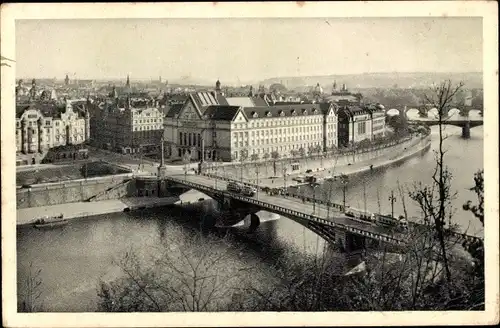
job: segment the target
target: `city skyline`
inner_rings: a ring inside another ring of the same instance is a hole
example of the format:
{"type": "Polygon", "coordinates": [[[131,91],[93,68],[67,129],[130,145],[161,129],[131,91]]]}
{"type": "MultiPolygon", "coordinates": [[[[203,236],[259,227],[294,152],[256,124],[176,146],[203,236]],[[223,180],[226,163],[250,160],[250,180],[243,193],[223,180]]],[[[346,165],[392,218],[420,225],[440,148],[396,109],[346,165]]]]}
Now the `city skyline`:
{"type": "Polygon", "coordinates": [[[280,77],[340,75],[369,73],[414,72],[482,72],[482,18],[424,18],[296,18],[169,19],[56,20],[22,20],[16,22],[16,45],[17,77],[52,78],[63,79],[67,73],[70,78],[85,79],[123,79],[129,74],[131,80],[152,80],[161,76],[163,80],[175,81],[193,79],[209,82],[217,79],[224,80],[227,84],[256,82],[267,78],[280,77]]]}

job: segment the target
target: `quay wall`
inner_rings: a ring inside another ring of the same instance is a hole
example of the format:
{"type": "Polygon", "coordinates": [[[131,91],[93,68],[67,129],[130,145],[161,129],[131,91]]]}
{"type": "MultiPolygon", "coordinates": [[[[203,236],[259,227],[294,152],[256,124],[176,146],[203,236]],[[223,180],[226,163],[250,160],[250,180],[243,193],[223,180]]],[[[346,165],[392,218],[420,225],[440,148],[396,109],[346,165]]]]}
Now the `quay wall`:
{"type": "Polygon", "coordinates": [[[29,208],[79,202],[97,202],[132,197],[164,197],[179,196],[168,192],[165,185],[160,192],[160,187],[156,178],[152,178],[135,177],[132,173],[85,179],[74,180],[54,183],[48,183],[32,185],[28,188],[17,187],[16,196],[17,209],[29,208]]]}
{"type": "Polygon", "coordinates": [[[75,180],[52,183],[37,184],[27,188],[18,188],[16,191],[16,203],[18,209],[51,205],[88,201],[95,196],[104,193],[110,188],[120,185],[132,179],[132,174],[121,174],[119,175],[75,180]]]}

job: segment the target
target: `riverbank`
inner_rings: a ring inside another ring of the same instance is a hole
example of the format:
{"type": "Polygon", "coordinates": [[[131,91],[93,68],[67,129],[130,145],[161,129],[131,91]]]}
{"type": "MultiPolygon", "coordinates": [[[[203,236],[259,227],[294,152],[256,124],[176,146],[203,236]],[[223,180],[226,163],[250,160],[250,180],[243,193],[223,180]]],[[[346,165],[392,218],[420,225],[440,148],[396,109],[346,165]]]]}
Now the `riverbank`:
{"type": "MultiPolygon", "coordinates": [[[[334,177],[337,177],[343,174],[348,176],[365,173],[373,170],[385,168],[394,165],[412,158],[426,152],[430,149],[431,145],[430,138],[428,142],[421,145],[416,145],[412,148],[407,149],[404,153],[395,155],[392,158],[386,159],[381,158],[358,163],[338,168],[333,172],[325,170],[317,173],[313,173],[313,175],[322,179],[332,178],[332,172],[334,177]]],[[[301,185],[299,182],[297,185],[301,185]]]]}
{"type": "Polygon", "coordinates": [[[223,179],[238,180],[244,183],[252,185],[258,185],[262,188],[276,188],[298,186],[309,184],[308,182],[301,183],[291,179],[301,176],[312,175],[320,179],[329,179],[333,177],[337,177],[343,174],[349,176],[364,173],[373,170],[385,168],[407,160],[424,153],[430,149],[431,145],[431,138],[427,137],[420,140],[420,142],[412,145],[400,151],[395,153],[388,157],[380,157],[373,159],[369,159],[346,165],[335,165],[335,158],[325,159],[321,159],[322,167],[316,169],[309,173],[299,172],[291,174],[287,174],[286,177],[280,176],[281,170],[277,170],[278,176],[272,177],[258,177],[247,168],[242,179],[240,174],[234,175],[228,175],[227,172],[219,172],[226,174],[218,176],[223,179]]]}
{"type": "Polygon", "coordinates": [[[18,209],[16,212],[16,221],[18,226],[27,225],[36,218],[43,216],[54,216],[62,214],[67,219],[76,219],[99,215],[138,210],[142,209],[159,207],[177,204],[189,204],[199,201],[200,198],[208,199],[210,198],[196,191],[189,191],[179,197],[166,197],[162,198],[154,197],[133,197],[93,202],[76,202],[64,204],[51,205],[18,209]]]}

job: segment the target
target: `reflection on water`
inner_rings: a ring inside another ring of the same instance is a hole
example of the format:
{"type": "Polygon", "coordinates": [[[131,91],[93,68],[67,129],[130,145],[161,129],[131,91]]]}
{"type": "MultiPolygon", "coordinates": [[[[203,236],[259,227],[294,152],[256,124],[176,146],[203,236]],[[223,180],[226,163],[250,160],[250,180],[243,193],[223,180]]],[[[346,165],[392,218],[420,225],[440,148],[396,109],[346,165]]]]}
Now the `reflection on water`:
{"type": "MultiPolygon", "coordinates": [[[[152,252],[170,234],[181,234],[173,237],[182,238],[182,231],[199,231],[201,221],[210,220],[211,206],[207,205],[196,211],[186,212],[178,208],[165,208],[133,213],[119,213],[74,221],[62,229],[42,231],[29,228],[20,228],[17,233],[18,287],[20,299],[25,292],[25,282],[30,262],[36,268],[42,269],[44,309],[48,311],[95,311],[99,280],[110,281],[121,273],[112,263],[130,249],[138,250],[144,253],[152,252]]],[[[234,249],[244,248],[244,252],[235,251],[233,260],[243,260],[250,264],[258,264],[261,275],[273,275],[272,266],[277,258],[290,249],[315,254],[325,246],[323,240],[302,226],[286,218],[275,219],[271,213],[259,212],[263,222],[254,234],[248,234],[245,227],[215,230],[221,236],[229,232],[234,249]]],[[[398,183],[405,188],[411,188],[414,183],[420,182],[427,184],[431,182],[431,175],[435,164],[433,151],[383,170],[378,170],[350,178],[347,194],[349,204],[377,212],[379,205],[382,212],[390,212],[389,193],[394,189],[396,196],[395,211],[397,215],[402,214],[402,198],[397,191],[398,183]]],[[[454,202],[456,210],[454,219],[471,232],[481,233],[481,227],[471,215],[460,208],[467,199],[475,200],[475,194],[465,189],[473,185],[473,173],[483,167],[483,127],[471,129],[471,139],[465,140],[460,138],[461,128],[450,126],[445,130],[450,137],[444,142],[449,151],[446,155],[446,162],[453,174],[452,188],[459,193],[454,202]]],[[[322,190],[332,189],[332,199],[340,203],[342,199],[341,188],[335,183],[326,183],[322,190]]],[[[406,196],[405,203],[410,215],[418,215],[418,209],[406,196]]],[[[436,131],[433,127],[433,150],[437,147],[436,131]]],[[[226,264],[231,267],[232,260],[226,264]]]]}

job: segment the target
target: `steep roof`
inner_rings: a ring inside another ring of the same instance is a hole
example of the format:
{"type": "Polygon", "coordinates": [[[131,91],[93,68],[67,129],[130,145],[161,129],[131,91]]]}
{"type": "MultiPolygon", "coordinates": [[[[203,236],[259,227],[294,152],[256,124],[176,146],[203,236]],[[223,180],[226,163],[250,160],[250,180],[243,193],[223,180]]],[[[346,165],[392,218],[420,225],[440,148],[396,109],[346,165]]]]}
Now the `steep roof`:
{"type": "Polygon", "coordinates": [[[319,105],[323,114],[324,114],[325,116],[333,105],[335,112],[337,108],[334,104],[331,103],[328,103],[322,102],[323,103],[319,103],[319,105]]]}
{"type": "Polygon", "coordinates": [[[204,114],[207,118],[208,119],[214,120],[231,121],[235,118],[240,108],[239,106],[216,105],[212,106],[210,106],[205,109],[204,114]]]}
{"type": "Polygon", "coordinates": [[[255,96],[251,98],[254,104],[254,106],[269,106],[269,105],[265,99],[259,96],[255,96]]]}
{"type": "Polygon", "coordinates": [[[367,108],[356,106],[341,106],[338,111],[339,116],[348,116],[349,118],[353,118],[354,116],[367,114],[371,114],[369,110],[367,108]]]}
{"type": "Polygon", "coordinates": [[[227,101],[226,99],[222,94],[218,93],[217,92],[216,97],[217,100],[220,105],[224,105],[228,106],[230,105],[227,101]]]}
{"type": "Polygon", "coordinates": [[[226,99],[228,104],[232,106],[250,107],[254,107],[255,105],[252,98],[248,97],[227,97],[226,99]]]}
{"type": "Polygon", "coordinates": [[[39,102],[31,104],[16,104],[16,118],[20,118],[26,110],[31,109],[39,110],[44,117],[60,118],[62,113],[65,112],[65,106],[63,105],[57,104],[53,102],[39,102]]]}
{"type": "Polygon", "coordinates": [[[165,107],[164,113],[166,117],[173,118],[175,118],[180,112],[184,105],[183,103],[179,103],[177,104],[173,104],[169,106],[165,107]]]}
{"type": "Polygon", "coordinates": [[[193,102],[194,102],[196,107],[200,109],[204,107],[215,105],[219,104],[216,97],[214,93],[206,92],[193,92],[189,95],[193,102]]]}

